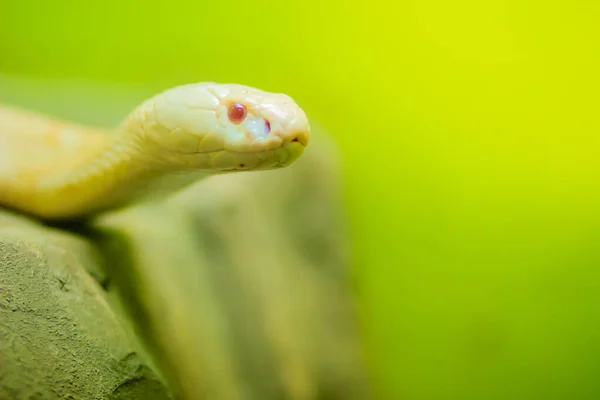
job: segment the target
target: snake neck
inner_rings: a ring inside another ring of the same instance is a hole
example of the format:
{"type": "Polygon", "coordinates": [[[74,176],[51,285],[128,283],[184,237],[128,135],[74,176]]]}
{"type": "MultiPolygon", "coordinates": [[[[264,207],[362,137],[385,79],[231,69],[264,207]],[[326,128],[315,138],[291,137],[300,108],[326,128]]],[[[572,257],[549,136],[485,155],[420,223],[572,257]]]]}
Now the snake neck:
{"type": "Polygon", "coordinates": [[[87,215],[107,210],[120,208],[134,203],[158,198],[204,177],[205,173],[197,172],[179,173],[167,164],[154,157],[142,144],[137,135],[126,132],[108,137],[95,154],[78,161],[70,166],[46,175],[38,181],[36,191],[35,213],[56,219],[81,218],[87,215]]]}

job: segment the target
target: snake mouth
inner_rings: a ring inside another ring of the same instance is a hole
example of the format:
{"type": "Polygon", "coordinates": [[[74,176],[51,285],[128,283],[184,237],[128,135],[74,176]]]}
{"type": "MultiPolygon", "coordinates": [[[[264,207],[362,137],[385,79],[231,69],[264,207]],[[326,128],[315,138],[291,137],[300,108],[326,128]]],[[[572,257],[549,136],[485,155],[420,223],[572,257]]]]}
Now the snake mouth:
{"type": "Polygon", "coordinates": [[[293,144],[294,149],[298,146],[307,147],[309,143],[310,132],[305,130],[294,130],[296,131],[276,134],[275,137],[278,143],[268,142],[263,143],[260,145],[255,147],[251,147],[247,145],[226,144],[225,147],[216,151],[227,151],[234,154],[256,154],[269,152],[288,147],[293,144]]]}
{"type": "Polygon", "coordinates": [[[309,143],[310,132],[306,130],[296,130],[292,132],[287,132],[277,133],[263,141],[250,141],[243,143],[227,143],[223,149],[237,154],[248,154],[259,153],[278,149],[289,145],[293,143],[307,147],[309,143]]]}
{"type": "Polygon", "coordinates": [[[211,169],[223,172],[252,171],[277,169],[289,166],[297,160],[304,152],[306,146],[298,141],[292,141],[284,144],[277,148],[260,151],[246,152],[227,150],[217,151],[212,156],[211,169]]]}
{"type": "Polygon", "coordinates": [[[178,169],[187,171],[202,170],[214,173],[225,172],[266,170],[283,168],[292,164],[302,155],[308,144],[308,133],[299,132],[295,134],[288,133],[284,137],[280,136],[280,143],[276,146],[263,146],[251,148],[231,148],[226,146],[216,149],[186,153],[178,152],[171,152],[164,160],[166,164],[178,165],[178,169]]]}

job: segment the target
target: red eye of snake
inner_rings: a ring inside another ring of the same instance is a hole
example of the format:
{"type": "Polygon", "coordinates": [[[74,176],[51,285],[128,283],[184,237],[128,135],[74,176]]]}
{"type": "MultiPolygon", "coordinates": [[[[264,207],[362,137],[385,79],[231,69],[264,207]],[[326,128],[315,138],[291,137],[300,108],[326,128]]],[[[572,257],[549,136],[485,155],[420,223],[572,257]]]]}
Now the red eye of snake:
{"type": "Polygon", "coordinates": [[[247,113],[246,107],[242,104],[238,103],[234,103],[229,106],[228,111],[228,117],[229,119],[232,123],[237,124],[241,123],[246,117],[247,113]]]}

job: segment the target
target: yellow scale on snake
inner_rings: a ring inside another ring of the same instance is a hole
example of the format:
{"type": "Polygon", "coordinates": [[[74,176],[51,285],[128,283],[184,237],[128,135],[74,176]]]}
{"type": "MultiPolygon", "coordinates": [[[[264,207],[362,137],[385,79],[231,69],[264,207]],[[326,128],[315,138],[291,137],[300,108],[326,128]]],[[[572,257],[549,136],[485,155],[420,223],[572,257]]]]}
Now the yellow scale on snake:
{"type": "Polygon", "coordinates": [[[204,82],[171,88],[145,101],[130,113],[118,127],[111,131],[85,126],[5,105],[0,105],[0,205],[47,220],[58,220],[87,218],[104,211],[123,207],[144,199],[162,197],[208,176],[239,171],[267,170],[288,166],[301,156],[309,141],[311,129],[305,112],[288,95],[268,92],[242,85],[204,82]]]}

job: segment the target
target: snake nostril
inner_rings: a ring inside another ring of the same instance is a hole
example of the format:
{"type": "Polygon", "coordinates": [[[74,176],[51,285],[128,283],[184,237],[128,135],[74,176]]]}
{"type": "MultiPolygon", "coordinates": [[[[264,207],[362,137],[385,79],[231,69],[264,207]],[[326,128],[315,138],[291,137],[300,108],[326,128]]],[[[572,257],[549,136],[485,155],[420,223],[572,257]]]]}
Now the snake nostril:
{"type": "Polygon", "coordinates": [[[299,142],[299,141],[298,137],[296,137],[292,139],[291,142],[299,142]]]}

